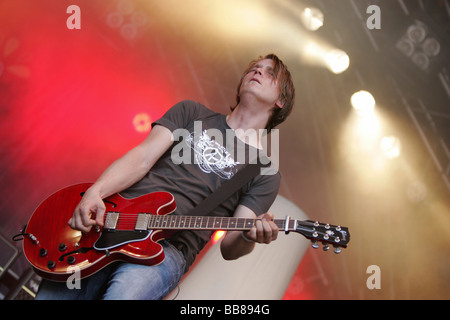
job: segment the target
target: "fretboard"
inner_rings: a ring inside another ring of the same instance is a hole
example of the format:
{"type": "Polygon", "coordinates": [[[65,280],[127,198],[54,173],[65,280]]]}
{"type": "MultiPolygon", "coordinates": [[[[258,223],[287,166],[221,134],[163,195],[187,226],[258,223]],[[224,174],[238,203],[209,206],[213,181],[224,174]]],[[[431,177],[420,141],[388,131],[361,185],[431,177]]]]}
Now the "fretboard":
{"type": "MultiPolygon", "coordinates": [[[[246,218],[224,217],[200,216],[185,216],[167,215],[163,216],[151,215],[148,222],[148,229],[185,229],[208,230],[222,230],[227,231],[250,230],[256,223],[257,219],[246,218]]],[[[281,231],[286,231],[286,220],[288,223],[287,231],[291,231],[295,230],[296,224],[296,220],[287,220],[275,219],[274,222],[281,231]]]]}

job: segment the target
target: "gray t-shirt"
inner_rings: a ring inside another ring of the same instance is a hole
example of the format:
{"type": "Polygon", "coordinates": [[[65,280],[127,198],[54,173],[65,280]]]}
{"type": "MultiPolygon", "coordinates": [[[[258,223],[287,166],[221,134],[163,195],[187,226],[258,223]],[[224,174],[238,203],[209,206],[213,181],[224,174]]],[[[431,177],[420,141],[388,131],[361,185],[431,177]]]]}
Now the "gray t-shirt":
{"type": "MultiPolygon", "coordinates": [[[[178,209],[172,214],[179,215],[189,215],[189,211],[235,174],[239,170],[245,166],[255,154],[261,159],[263,163],[267,163],[267,157],[262,150],[258,150],[236,138],[233,130],[228,126],[225,115],[217,113],[194,101],[182,101],[167,111],[163,117],[152,124],[164,126],[173,132],[175,137],[180,137],[158,161],[144,178],[128,189],[120,193],[127,198],[131,198],[157,191],[163,191],[170,192],[174,197],[178,209]]],[[[210,213],[203,213],[210,216],[232,216],[237,206],[241,204],[251,209],[258,215],[267,212],[277,195],[280,183],[280,173],[269,175],[259,175],[251,180],[247,185],[210,213]]],[[[204,231],[182,230],[171,237],[183,245],[183,250],[186,260],[186,271],[192,264],[196,256],[210,239],[212,231],[204,231]]]]}

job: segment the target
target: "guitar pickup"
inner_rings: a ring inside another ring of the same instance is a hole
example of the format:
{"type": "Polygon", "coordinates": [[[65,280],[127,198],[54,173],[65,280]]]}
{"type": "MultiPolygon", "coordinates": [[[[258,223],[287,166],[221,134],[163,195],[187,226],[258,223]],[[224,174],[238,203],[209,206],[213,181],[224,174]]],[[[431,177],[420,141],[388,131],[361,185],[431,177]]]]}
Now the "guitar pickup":
{"type": "Polygon", "coordinates": [[[114,230],[117,228],[117,224],[120,214],[119,212],[108,212],[106,215],[104,226],[105,229],[114,230]]]}
{"type": "Polygon", "coordinates": [[[135,228],[136,231],[147,231],[148,227],[149,219],[150,215],[148,214],[143,213],[139,213],[137,217],[135,228]]]}

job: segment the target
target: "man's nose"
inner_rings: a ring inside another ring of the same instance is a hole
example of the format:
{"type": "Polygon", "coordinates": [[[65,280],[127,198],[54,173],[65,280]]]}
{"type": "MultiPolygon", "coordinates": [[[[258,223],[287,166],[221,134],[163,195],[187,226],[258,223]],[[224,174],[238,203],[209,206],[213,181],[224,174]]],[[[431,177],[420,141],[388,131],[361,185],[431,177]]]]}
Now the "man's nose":
{"type": "Polygon", "coordinates": [[[255,70],[255,74],[263,75],[262,74],[262,69],[260,68],[256,68],[255,70]]]}

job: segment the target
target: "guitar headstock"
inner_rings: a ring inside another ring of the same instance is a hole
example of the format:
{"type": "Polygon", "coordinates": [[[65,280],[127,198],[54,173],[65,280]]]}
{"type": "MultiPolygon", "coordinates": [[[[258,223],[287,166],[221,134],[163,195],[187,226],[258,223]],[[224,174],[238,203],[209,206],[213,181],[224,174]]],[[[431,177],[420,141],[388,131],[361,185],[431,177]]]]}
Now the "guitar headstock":
{"type": "Polygon", "coordinates": [[[348,228],[340,226],[333,225],[321,223],[317,221],[305,220],[307,221],[301,221],[297,220],[295,231],[300,233],[304,236],[312,241],[312,247],[316,249],[319,248],[319,242],[322,242],[324,246],[322,250],[327,251],[330,249],[331,244],[334,248],[334,253],[340,253],[342,248],[346,248],[348,243],[350,240],[350,236],[348,228]]]}

